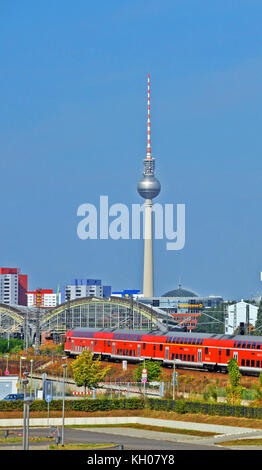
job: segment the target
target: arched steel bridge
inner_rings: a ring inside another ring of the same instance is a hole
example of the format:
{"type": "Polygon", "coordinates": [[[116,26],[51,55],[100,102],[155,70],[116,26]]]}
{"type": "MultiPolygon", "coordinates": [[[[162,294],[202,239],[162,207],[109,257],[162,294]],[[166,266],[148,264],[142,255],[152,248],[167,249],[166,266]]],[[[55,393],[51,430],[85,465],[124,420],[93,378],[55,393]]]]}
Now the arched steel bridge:
{"type": "Polygon", "coordinates": [[[24,317],[22,312],[21,311],[20,307],[9,306],[9,305],[4,304],[0,304],[0,333],[1,335],[14,333],[18,333],[20,332],[24,322],[24,317]]]}
{"type": "Polygon", "coordinates": [[[0,335],[5,336],[11,334],[17,333],[33,341],[37,333],[48,332],[55,334],[64,334],[70,329],[77,327],[89,327],[106,328],[141,329],[145,330],[158,329],[165,331],[166,327],[161,323],[160,318],[169,316],[163,311],[132,300],[113,296],[108,299],[104,298],[92,297],[80,298],[66,302],[52,309],[32,308],[21,306],[11,306],[4,304],[0,304],[0,335]]]}
{"type": "Polygon", "coordinates": [[[166,313],[141,303],[128,299],[113,296],[108,299],[95,297],[91,297],[81,298],[66,302],[48,311],[41,321],[41,330],[49,331],[59,333],[64,333],[68,330],[77,327],[117,328],[143,329],[164,328],[162,324],[159,320],[159,316],[167,317],[166,313]]]}

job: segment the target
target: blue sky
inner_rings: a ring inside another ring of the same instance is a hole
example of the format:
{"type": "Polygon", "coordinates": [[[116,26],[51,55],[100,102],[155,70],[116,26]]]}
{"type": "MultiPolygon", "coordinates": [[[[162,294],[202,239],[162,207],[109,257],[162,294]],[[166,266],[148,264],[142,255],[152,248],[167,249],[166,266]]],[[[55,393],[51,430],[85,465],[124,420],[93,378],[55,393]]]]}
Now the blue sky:
{"type": "Polygon", "coordinates": [[[29,275],[29,288],[56,288],[74,278],[90,277],[100,278],[116,290],[127,288],[142,288],[143,240],[80,240],[77,236],[77,207],[86,202],[98,205],[100,195],[108,195],[110,204],[121,202],[129,206],[142,202],[135,188],[142,172],[146,148],[146,83],[148,71],[151,76],[151,115],[152,153],[156,159],[156,173],[163,187],[156,203],[186,203],[186,244],[181,252],[166,251],[166,240],[155,241],[155,294],[159,295],[177,286],[180,277],[184,286],[204,295],[215,294],[230,298],[247,298],[262,291],[260,276],[262,269],[261,167],[262,147],[262,38],[261,34],[262,4],[260,0],[181,0],[83,1],[1,1],[0,6],[0,95],[1,109],[0,118],[1,230],[1,266],[18,266],[29,275]]]}

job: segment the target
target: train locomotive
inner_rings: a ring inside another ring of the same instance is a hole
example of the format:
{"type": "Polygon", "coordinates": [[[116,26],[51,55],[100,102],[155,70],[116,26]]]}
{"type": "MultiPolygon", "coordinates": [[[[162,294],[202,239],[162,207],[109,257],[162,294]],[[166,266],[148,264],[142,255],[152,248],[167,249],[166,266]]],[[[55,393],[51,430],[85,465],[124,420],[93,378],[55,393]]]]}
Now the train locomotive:
{"type": "Polygon", "coordinates": [[[180,331],[170,331],[166,333],[156,330],[150,331],[97,328],[76,328],[66,332],[64,350],[68,356],[76,357],[86,350],[90,350],[95,358],[100,356],[102,360],[117,361],[140,362],[146,360],[153,360],[160,361],[163,366],[173,366],[176,362],[176,367],[198,369],[216,372],[226,372],[229,359],[233,357],[237,360],[240,372],[244,375],[259,375],[262,370],[262,336],[233,335],[194,333],[180,331]]]}

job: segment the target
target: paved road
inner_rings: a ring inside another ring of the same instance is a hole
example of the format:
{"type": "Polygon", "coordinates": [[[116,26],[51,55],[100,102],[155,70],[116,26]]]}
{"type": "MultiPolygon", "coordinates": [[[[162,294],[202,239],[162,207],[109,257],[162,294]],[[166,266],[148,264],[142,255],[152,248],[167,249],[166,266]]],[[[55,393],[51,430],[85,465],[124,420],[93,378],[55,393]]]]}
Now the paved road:
{"type": "MultiPolygon", "coordinates": [[[[220,433],[220,435],[204,437],[182,434],[168,433],[123,427],[82,427],[75,428],[65,427],[65,443],[113,443],[116,445],[123,446],[125,450],[197,450],[230,449],[227,447],[222,447],[224,441],[247,437],[250,438],[258,437],[262,438],[262,430],[249,428],[235,428],[231,426],[216,426],[204,424],[198,423],[189,423],[176,421],[175,426],[187,429],[197,429],[207,431],[215,431],[220,433]]],[[[47,437],[50,432],[50,428],[46,427],[38,427],[30,426],[30,437],[47,437]]],[[[47,449],[49,444],[47,441],[43,442],[33,441],[30,439],[29,447],[33,449],[38,447],[47,449]]],[[[23,431],[21,427],[17,427],[14,431],[18,434],[22,434],[23,431]]],[[[11,445],[13,449],[22,449],[22,444],[11,445]]],[[[244,447],[236,447],[237,450],[252,449],[248,446],[244,447]]],[[[0,444],[0,450],[4,448],[4,444],[0,444]]],[[[53,427],[53,431],[58,428],[53,427]]],[[[11,444],[7,445],[10,449],[11,444]]],[[[158,423],[159,420],[154,420],[158,423]]],[[[256,448],[261,450],[261,447],[256,448]]],[[[53,441],[55,444],[55,437],[53,441]]]]}
{"type": "MultiPolygon", "coordinates": [[[[65,428],[65,443],[112,443],[123,446],[124,450],[183,450],[208,450],[217,449],[213,442],[202,444],[200,438],[196,438],[192,436],[185,436],[177,434],[152,431],[148,431],[129,428],[97,428],[93,428],[83,429],[65,428]]],[[[30,428],[30,437],[47,437],[49,428],[30,428]]],[[[30,441],[29,446],[30,450],[37,449],[43,449],[48,447],[49,443],[45,442],[30,441]]],[[[10,445],[6,448],[18,449],[22,449],[22,444],[10,445]]],[[[17,428],[16,432],[21,434],[22,430],[17,428]]],[[[0,450],[7,446],[0,444],[0,450]]]]}

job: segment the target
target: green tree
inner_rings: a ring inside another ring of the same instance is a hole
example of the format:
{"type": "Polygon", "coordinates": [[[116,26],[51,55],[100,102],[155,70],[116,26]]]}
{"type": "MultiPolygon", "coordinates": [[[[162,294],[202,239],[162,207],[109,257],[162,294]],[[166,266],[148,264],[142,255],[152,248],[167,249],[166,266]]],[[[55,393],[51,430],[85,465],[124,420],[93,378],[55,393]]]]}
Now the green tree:
{"type": "Polygon", "coordinates": [[[242,392],[242,388],[240,385],[241,374],[239,370],[238,362],[235,358],[231,358],[228,362],[228,370],[230,382],[230,386],[228,387],[227,388],[227,395],[228,403],[232,405],[239,405],[241,401],[242,392]]]}
{"type": "Polygon", "coordinates": [[[84,386],[86,391],[86,387],[92,388],[93,387],[97,387],[98,383],[102,381],[109,370],[110,366],[105,367],[103,368],[100,362],[100,357],[94,361],[91,351],[83,351],[81,355],[73,362],[72,366],[75,384],[79,387],[84,386]]]}
{"type": "Polygon", "coordinates": [[[12,338],[8,341],[7,339],[0,339],[0,354],[13,353],[21,351],[23,348],[23,341],[19,339],[16,339],[12,338]]]}
{"type": "Polygon", "coordinates": [[[136,382],[140,382],[142,378],[142,369],[145,368],[147,369],[147,380],[148,382],[155,381],[159,381],[161,377],[162,371],[162,369],[160,363],[156,361],[152,361],[148,360],[143,363],[139,364],[139,365],[136,369],[134,375],[136,382]]]}

